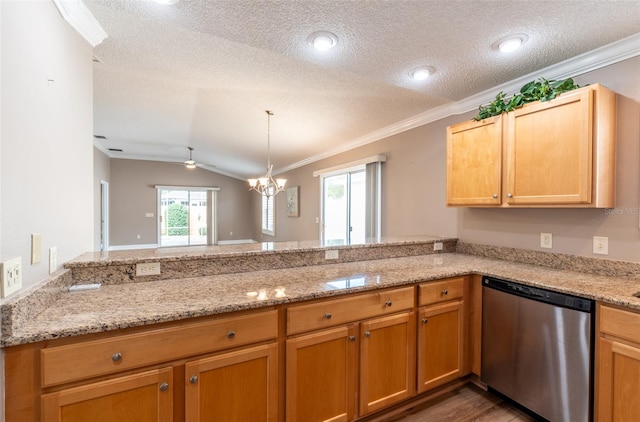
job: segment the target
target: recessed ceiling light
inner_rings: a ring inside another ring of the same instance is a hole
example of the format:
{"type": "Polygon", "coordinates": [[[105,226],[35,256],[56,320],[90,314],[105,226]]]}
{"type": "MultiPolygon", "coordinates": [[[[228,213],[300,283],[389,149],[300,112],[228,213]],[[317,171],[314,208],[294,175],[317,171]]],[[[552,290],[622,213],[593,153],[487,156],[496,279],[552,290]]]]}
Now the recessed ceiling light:
{"type": "Polygon", "coordinates": [[[309,44],[319,51],[325,51],[330,49],[336,46],[338,41],[337,36],[329,32],[325,31],[319,31],[311,34],[308,38],[309,44]]]}
{"type": "Polygon", "coordinates": [[[426,80],[428,77],[434,73],[434,69],[430,67],[422,67],[414,69],[408,73],[414,79],[420,81],[426,80]]]}
{"type": "Polygon", "coordinates": [[[510,53],[518,49],[528,40],[528,36],[525,34],[516,34],[508,36],[497,41],[493,44],[493,48],[498,50],[503,53],[510,53]]]}

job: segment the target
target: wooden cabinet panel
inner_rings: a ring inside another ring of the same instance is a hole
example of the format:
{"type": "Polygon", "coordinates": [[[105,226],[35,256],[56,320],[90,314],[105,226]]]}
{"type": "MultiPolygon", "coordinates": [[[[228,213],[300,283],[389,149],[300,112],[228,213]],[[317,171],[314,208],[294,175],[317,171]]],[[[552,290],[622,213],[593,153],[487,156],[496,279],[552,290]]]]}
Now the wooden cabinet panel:
{"type": "Polygon", "coordinates": [[[81,422],[146,421],[150,422],[155,421],[168,422],[173,420],[173,391],[172,368],[164,368],[121,377],[67,389],[42,396],[42,420],[49,422],[81,422]]]}
{"type": "Polygon", "coordinates": [[[254,314],[194,323],[185,323],[185,325],[104,339],[48,348],[41,350],[42,370],[42,385],[45,387],[62,383],[169,361],[184,357],[235,347],[260,341],[277,338],[277,311],[268,311],[254,314]]]}
{"type": "Polygon", "coordinates": [[[412,396],[415,391],[415,320],[413,312],[408,312],[364,322],[360,326],[360,416],[370,413],[412,396]]]}
{"type": "Polygon", "coordinates": [[[596,383],[595,404],[596,420],[603,422],[632,421],[640,420],[640,344],[637,340],[640,336],[640,314],[606,306],[599,305],[597,309],[599,321],[599,332],[596,367],[596,383]]]}
{"type": "Polygon", "coordinates": [[[449,279],[421,284],[419,287],[419,295],[418,302],[419,306],[435,304],[436,303],[462,298],[464,293],[464,287],[465,277],[457,277],[449,279]]]}
{"type": "Polygon", "coordinates": [[[502,116],[496,116],[478,122],[474,121],[466,122],[448,128],[447,135],[447,205],[496,205],[501,203],[502,163],[502,116]]]}
{"type": "Polygon", "coordinates": [[[277,356],[277,344],[271,344],[247,348],[186,363],[185,368],[185,413],[187,422],[222,421],[276,421],[278,417],[277,401],[278,385],[277,356]]]}
{"type": "Polygon", "coordinates": [[[507,203],[512,204],[583,204],[591,202],[592,184],[592,137],[593,96],[591,90],[580,90],[564,94],[554,101],[536,103],[516,110],[508,114],[507,176],[507,203]]]}
{"type": "Polygon", "coordinates": [[[340,299],[336,299],[310,304],[290,307],[287,311],[287,334],[290,335],[335,326],[410,309],[414,306],[414,286],[359,295],[340,299]]]}
{"type": "Polygon", "coordinates": [[[463,301],[455,301],[455,302],[421,308],[418,315],[419,322],[418,331],[418,392],[424,392],[450,381],[454,380],[463,375],[464,337],[464,322],[463,301]]]}
{"type": "Polygon", "coordinates": [[[356,364],[357,360],[356,337],[356,326],[344,326],[290,339],[286,343],[286,420],[290,422],[301,421],[309,422],[322,421],[348,421],[353,419],[355,415],[356,364]]]}

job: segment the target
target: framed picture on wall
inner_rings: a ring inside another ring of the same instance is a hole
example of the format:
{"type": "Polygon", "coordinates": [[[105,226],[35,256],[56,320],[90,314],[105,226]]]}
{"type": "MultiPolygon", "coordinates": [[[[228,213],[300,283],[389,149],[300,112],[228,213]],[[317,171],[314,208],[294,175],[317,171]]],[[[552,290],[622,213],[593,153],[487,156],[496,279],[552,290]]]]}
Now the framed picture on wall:
{"type": "Polygon", "coordinates": [[[294,186],[286,189],[287,214],[288,217],[299,217],[299,196],[298,198],[299,190],[299,186],[294,186]]]}

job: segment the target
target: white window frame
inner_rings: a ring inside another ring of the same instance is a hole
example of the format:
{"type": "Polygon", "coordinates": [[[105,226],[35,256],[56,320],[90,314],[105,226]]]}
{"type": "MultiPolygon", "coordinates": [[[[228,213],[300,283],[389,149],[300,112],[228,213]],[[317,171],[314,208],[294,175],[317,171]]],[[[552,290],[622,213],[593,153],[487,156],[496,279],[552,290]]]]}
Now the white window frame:
{"type": "MultiPolygon", "coordinates": [[[[382,154],[372,156],[368,157],[332,167],[319,170],[313,172],[313,177],[318,177],[320,185],[319,192],[320,198],[319,202],[320,206],[319,215],[322,217],[319,225],[319,239],[324,242],[324,197],[324,180],[326,177],[363,170],[369,163],[384,163],[387,159],[386,155],[382,154]]],[[[376,200],[374,205],[376,209],[374,225],[375,224],[376,237],[379,241],[381,237],[382,224],[381,226],[382,216],[381,217],[382,209],[381,203],[382,193],[382,187],[381,172],[377,171],[375,186],[376,194],[376,200]]]]}

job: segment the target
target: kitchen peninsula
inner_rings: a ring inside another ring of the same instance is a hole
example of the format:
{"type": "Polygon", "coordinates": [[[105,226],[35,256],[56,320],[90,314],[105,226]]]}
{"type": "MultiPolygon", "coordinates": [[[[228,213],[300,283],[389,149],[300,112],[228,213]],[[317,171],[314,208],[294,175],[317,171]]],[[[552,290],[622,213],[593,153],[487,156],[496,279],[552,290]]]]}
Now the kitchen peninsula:
{"type": "Polygon", "coordinates": [[[228,406],[230,398],[207,404],[201,389],[208,388],[234,391],[233,383],[215,383],[211,374],[225,368],[238,377],[244,371],[256,372],[255,394],[264,398],[253,410],[265,420],[304,420],[303,410],[313,409],[318,400],[304,395],[308,374],[327,356],[344,357],[346,371],[328,391],[343,391],[334,401],[327,398],[336,414],[348,421],[369,416],[396,404],[406,402],[457,382],[467,382],[467,374],[479,374],[480,275],[488,275],[596,300],[617,318],[619,311],[634,317],[640,309],[639,287],[640,268],[637,264],[457,242],[454,238],[421,237],[389,239],[362,245],[325,248],[314,242],[272,243],[216,247],[139,250],[85,254],[68,263],[57,275],[4,304],[2,345],[6,350],[7,421],[45,419],[65,408],[80,412],[79,402],[112,407],[100,401],[117,393],[137,404],[142,397],[159,402],[157,420],[197,420],[197,412],[221,406],[230,411],[250,411],[244,406],[228,406]],[[420,323],[425,319],[458,332],[457,341],[446,352],[456,354],[455,368],[445,367],[431,379],[425,379],[424,355],[432,352],[420,341],[430,335],[420,323]],[[397,362],[398,382],[384,382],[393,390],[381,391],[369,388],[380,374],[377,362],[397,362]],[[375,338],[399,339],[404,345],[391,361],[375,338]],[[160,262],[160,275],[136,276],[136,264],[160,262]],[[101,282],[100,288],[69,292],[69,285],[101,282]],[[337,260],[325,260],[327,250],[339,251],[337,260]],[[134,391],[142,396],[126,396],[125,391],[134,391]],[[454,319],[437,319],[444,314],[454,319]]]}

